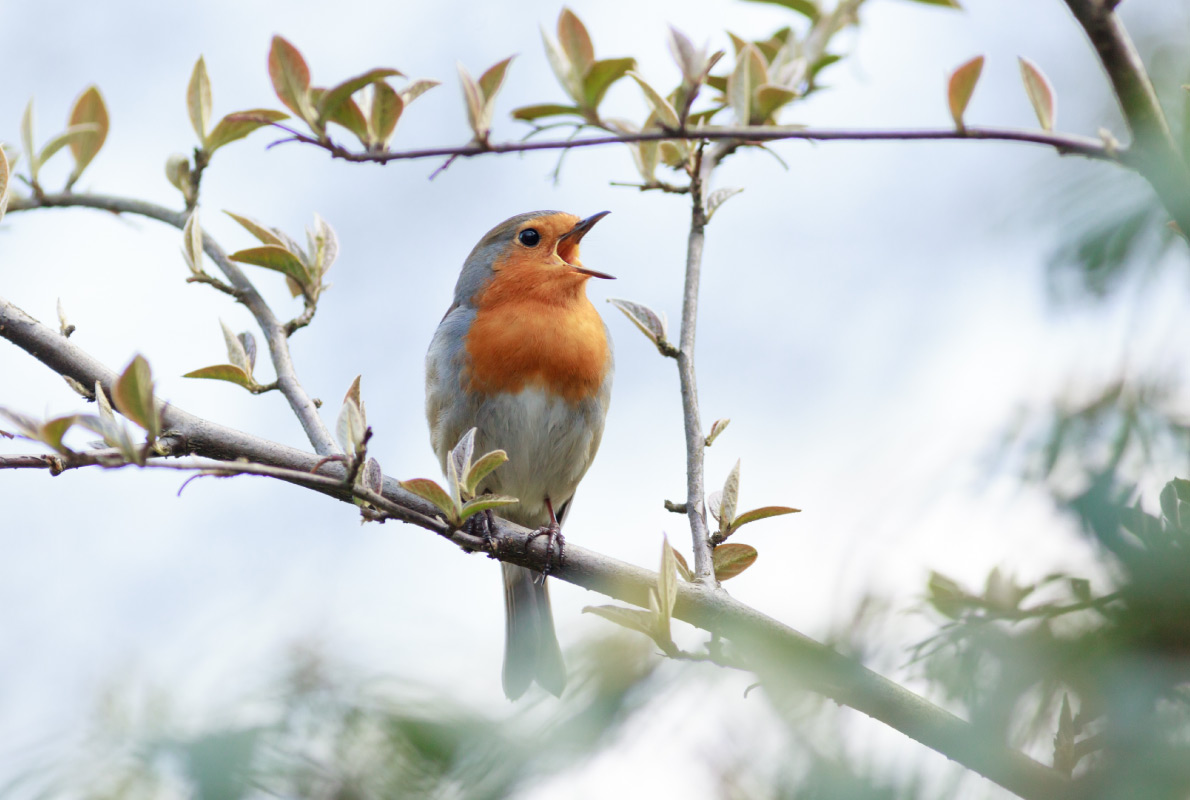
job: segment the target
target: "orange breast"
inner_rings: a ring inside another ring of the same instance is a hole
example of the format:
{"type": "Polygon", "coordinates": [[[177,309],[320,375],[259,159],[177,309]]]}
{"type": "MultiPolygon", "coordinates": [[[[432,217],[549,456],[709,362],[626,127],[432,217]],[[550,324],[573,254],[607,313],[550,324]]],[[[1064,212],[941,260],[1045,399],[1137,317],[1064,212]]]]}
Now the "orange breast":
{"type": "Polygon", "coordinates": [[[568,270],[545,276],[538,270],[506,269],[474,299],[478,312],[464,343],[472,364],[463,379],[468,390],[481,393],[518,392],[527,387],[540,386],[574,404],[596,395],[603,381],[610,353],[601,318],[585,294],[586,276],[568,270]]]}

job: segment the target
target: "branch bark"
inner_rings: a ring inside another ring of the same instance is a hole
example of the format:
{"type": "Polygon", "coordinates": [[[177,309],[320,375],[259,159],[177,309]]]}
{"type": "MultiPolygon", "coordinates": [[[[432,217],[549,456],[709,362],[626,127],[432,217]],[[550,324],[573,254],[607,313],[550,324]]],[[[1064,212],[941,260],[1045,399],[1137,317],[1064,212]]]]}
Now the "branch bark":
{"type": "MultiPolygon", "coordinates": [[[[988,741],[977,728],[852,660],[743,604],[716,587],[684,582],[679,588],[674,616],[732,641],[764,681],[796,684],[852,707],[900,731],[1025,798],[1062,798],[1069,794],[1071,783],[1062,775],[1019,752],[988,741]]],[[[317,456],[214,423],[157,400],[175,452],[208,457],[224,464],[200,462],[186,468],[271,475],[348,502],[355,496],[375,503],[385,516],[412,523],[443,536],[467,550],[484,550],[483,540],[447,527],[432,506],[398,487],[395,480],[385,477],[381,494],[347,486],[344,466],[317,456]],[[233,463],[245,458],[254,464],[233,463]]],[[[0,296],[0,335],[59,373],[88,386],[99,381],[109,393],[118,375],[50,327],[42,324],[0,296]]],[[[650,588],[656,586],[657,574],[568,543],[565,561],[560,565],[552,558],[550,575],[623,601],[646,607],[650,588]]],[[[497,518],[495,558],[542,571],[547,562],[547,543],[531,531],[497,518]]]]}

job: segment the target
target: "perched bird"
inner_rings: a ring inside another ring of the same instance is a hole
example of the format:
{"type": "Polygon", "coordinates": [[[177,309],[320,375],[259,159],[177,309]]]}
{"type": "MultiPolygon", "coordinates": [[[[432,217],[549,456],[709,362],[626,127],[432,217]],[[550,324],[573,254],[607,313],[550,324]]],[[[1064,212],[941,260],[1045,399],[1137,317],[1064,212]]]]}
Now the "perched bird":
{"type": "MultiPolygon", "coordinates": [[[[432,444],[445,472],[448,453],[470,428],[477,428],[475,453],[504,449],[510,459],[485,479],[480,491],[511,495],[520,501],[497,512],[507,520],[556,535],[578,484],[592,462],[601,439],[613,375],[613,355],[607,329],[585,292],[587,279],[613,277],[581,266],[579,242],[607,211],[585,218],[554,211],[538,211],[514,216],[489,231],[468,255],[455,288],[454,301],[434,334],[426,359],[426,408],[432,444]]],[[[555,695],[562,694],[567,676],[556,635],[544,576],[530,569],[503,563],[507,623],[502,685],[509,699],[518,699],[534,680],[555,695]]]]}

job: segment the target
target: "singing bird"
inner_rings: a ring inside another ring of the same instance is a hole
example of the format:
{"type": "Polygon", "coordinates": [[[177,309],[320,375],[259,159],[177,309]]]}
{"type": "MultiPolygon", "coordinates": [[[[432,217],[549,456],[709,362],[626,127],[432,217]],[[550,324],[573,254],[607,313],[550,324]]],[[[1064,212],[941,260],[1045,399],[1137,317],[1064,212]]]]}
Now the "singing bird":
{"type": "MultiPolygon", "coordinates": [[[[557,533],[578,484],[592,462],[601,439],[613,378],[613,352],[604,322],[586,295],[587,279],[613,277],[584,267],[579,260],[579,242],[607,211],[584,218],[556,211],[538,211],[511,217],[488,232],[467,257],[455,288],[454,300],[432,339],[426,362],[426,409],[433,447],[445,472],[448,453],[470,428],[477,428],[475,453],[504,449],[509,460],[485,479],[480,491],[516,496],[519,503],[501,508],[498,514],[520,525],[557,533]]],[[[503,688],[510,700],[519,698],[534,681],[557,696],[565,689],[566,671],[556,636],[545,577],[530,569],[503,563],[506,619],[503,688]]]]}

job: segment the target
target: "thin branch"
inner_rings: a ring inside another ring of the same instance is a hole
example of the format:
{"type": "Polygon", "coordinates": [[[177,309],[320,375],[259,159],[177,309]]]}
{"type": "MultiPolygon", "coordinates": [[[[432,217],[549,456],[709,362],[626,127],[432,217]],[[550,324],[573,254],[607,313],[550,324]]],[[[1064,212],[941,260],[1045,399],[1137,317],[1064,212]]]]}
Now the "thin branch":
{"type": "MultiPolygon", "coordinates": [[[[237,299],[245,305],[253,315],[264,334],[276,373],[279,389],[286,398],[315,450],[325,456],[339,451],[334,439],[319,415],[315,404],[298,380],[288,345],[289,328],[281,323],[250,280],[238,266],[228,258],[225,252],[212,237],[204,233],[204,250],[228,279],[235,291],[237,299]]],[[[117,213],[131,213],[155,219],[180,229],[184,228],[188,214],[134,199],[92,194],[59,193],[27,198],[16,197],[10,198],[9,213],[55,207],[86,207],[117,213]]]]}
{"type": "Polygon", "coordinates": [[[705,234],[706,216],[704,205],[704,179],[709,176],[715,165],[714,157],[703,158],[704,145],[700,144],[695,152],[694,163],[690,173],[691,221],[688,242],[682,315],[677,362],[680,380],[686,447],[687,496],[685,504],[693,542],[693,553],[696,579],[707,586],[716,586],[704,501],[704,455],[705,441],[699,412],[694,364],[694,352],[702,258],[705,234]]]}
{"type": "MultiPolygon", "coordinates": [[[[809,688],[885,723],[1029,800],[1068,797],[1071,784],[1059,773],[1018,752],[986,739],[982,731],[851,659],[746,606],[713,586],[684,582],[679,585],[674,616],[731,641],[768,686],[792,683],[809,688]]],[[[310,473],[320,457],[204,420],[158,400],[169,440],[179,451],[208,457],[175,463],[181,469],[218,474],[255,474],[278,478],[347,501],[357,497],[371,503],[385,517],[409,522],[444,536],[465,550],[489,552],[481,538],[449,528],[434,507],[400,488],[391,478],[384,478],[382,492],[344,485],[345,471],[341,463],[324,463],[318,476],[310,473]]],[[[0,297],[0,334],[60,374],[89,386],[98,381],[107,391],[118,376],[77,346],[0,297]]],[[[656,586],[657,574],[568,543],[566,561],[552,564],[551,575],[620,600],[647,608],[649,591],[656,586]]],[[[541,571],[549,558],[547,543],[532,531],[496,518],[495,525],[499,559],[541,571]]],[[[154,468],[172,468],[169,461],[153,459],[154,468]]]]}
{"type": "Polygon", "coordinates": [[[326,150],[335,158],[353,162],[377,162],[446,157],[474,157],[479,155],[563,149],[651,141],[729,141],[741,144],[788,140],[831,141],[893,141],[988,140],[1037,144],[1049,147],[1064,155],[1075,155],[1131,166],[1128,151],[1107,146],[1101,139],[1071,134],[1058,134],[1042,131],[988,127],[967,127],[963,129],[897,129],[887,130],[819,129],[796,126],[716,127],[657,130],[575,139],[477,144],[378,153],[352,151],[331,141],[324,141],[295,132],[288,140],[313,145],[326,150]]]}

